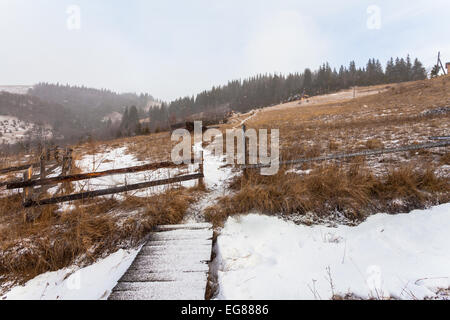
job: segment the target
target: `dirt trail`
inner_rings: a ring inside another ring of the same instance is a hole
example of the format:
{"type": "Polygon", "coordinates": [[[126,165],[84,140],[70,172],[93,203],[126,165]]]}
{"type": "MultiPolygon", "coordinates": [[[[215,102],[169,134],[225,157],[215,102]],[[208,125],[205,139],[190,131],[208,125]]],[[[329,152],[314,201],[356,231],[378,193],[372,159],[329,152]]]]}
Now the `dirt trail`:
{"type": "Polygon", "coordinates": [[[250,111],[244,114],[240,114],[231,119],[230,123],[233,124],[233,129],[239,128],[258,114],[271,111],[277,111],[289,109],[305,107],[315,105],[330,104],[352,100],[352,99],[366,96],[375,95],[387,91],[388,89],[398,85],[398,84],[385,85],[381,85],[365,87],[357,87],[355,91],[352,89],[343,90],[335,93],[323,95],[315,96],[303,101],[295,101],[255,110],[250,111]]]}
{"type": "Polygon", "coordinates": [[[355,91],[352,89],[343,90],[336,93],[329,94],[317,96],[312,97],[307,100],[303,101],[295,101],[287,103],[281,104],[271,107],[264,108],[262,111],[264,112],[278,110],[282,110],[292,108],[331,103],[342,102],[346,101],[365,96],[373,95],[378,94],[387,90],[394,85],[377,85],[379,86],[361,87],[357,87],[355,91]]]}

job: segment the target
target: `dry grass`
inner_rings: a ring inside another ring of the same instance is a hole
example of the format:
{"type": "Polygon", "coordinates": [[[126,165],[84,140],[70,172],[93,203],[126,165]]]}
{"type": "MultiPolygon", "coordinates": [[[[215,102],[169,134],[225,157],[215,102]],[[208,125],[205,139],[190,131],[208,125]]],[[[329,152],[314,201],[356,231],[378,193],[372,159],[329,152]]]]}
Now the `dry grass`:
{"type": "Polygon", "coordinates": [[[22,283],[44,272],[55,271],[76,263],[83,265],[95,262],[98,258],[122,248],[128,248],[138,245],[156,225],[180,223],[189,206],[194,200],[198,190],[179,188],[170,190],[165,193],[146,198],[139,198],[128,195],[124,201],[103,198],[83,202],[74,202],[75,209],[65,212],[58,212],[56,206],[47,206],[36,209],[41,211],[38,219],[32,223],[25,222],[23,218],[24,211],[21,206],[21,200],[19,196],[14,196],[0,199],[0,273],[3,277],[0,282],[13,281],[22,283]]]}
{"type": "Polygon", "coordinates": [[[170,157],[173,146],[178,142],[171,142],[171,134],[168,132],[163,132],[143,136],[129,137],[103,142],[99,141],[93,141],[79,145],[75,149],[74,158],[79,159],[83,156],[89,154],[95,154],[101,152],[106,152],[109,150],[117,148],[126,147],[127,153],[135,156],[140,161],[157,162],[170,160],[170,157]]]}
{"type": "MultiPolygon", "coordinates": [[[[159,195],[143,198],[125,195],[125,200],[105,197],[84,201],[73,202],[74,209],[62,213],[57,205],[23,210],[20,195],[8,196],[3,191],[0,201],[0,286],[6,282],[22,283],[44,272],[55,271],[76,263],[82,266],[95,262],[98,258],[122,248],[128,248],[138,245],[156,225],[180,223],[189,207],[199,193],[205,191],[202,187],[188,189],[175,187],[159,195]],[[32,222],[27,222],[26,216],[38,218],[32,222]]],[[[82,170],[76,166],[76,162],[87,155],[94,155],[125,146],[127,153],[134,155],[139,160],[150,162],[169,161],[173,144],[170,133],[158,133],[144,136],[125,138],[104,142],[91,141],[74,147],[72,173],[80,173],[82,170]]],[[[7,166],[19,163],[23,155],[16,157],[10,155],[7,159],[7,166]]],[[[72,190],[60,189],[60,195],[70,193],[72,190]]],[[[3,181],[13,179],[14,175],[2,177],[3,181]]],[[[41,198],[52,197],[47,194],[41,194],[41,198]]],[[[103,162],[112,160],[98,159],[103,162]]]]}
{"type": "MultiPolygon", "coordinates": [[[[379,94],[344,101],[330,102],[323,104],[304,106],[299,105],[291,108],[272,110],[262,110],[247,122],[248,128],[280,128],[280,140],[282,157],[286,160],[305,157],[311,154],[325,154],[330,151],[337,152],[349,152],[367,149],[389,148],[408,144],[429,142],[428,137],[448,135],[450,131],[450,113],[424,113],[426,112],[450,105],[450,76],[435,79],[401,84],[379,94]]],[[[423,162],[439,164],[441,158],[437,155],[423,153],[413,159],[423,162]]],[[[406,158],[401,155],[392,159],[395,163],[401,164],[414,158],[406,158]]],[[[378,159],[372,159],[374,168],[378,159]]]]}
{"type": "Polygon", "coordinates": [[[361,220],[371,214],[379,212],[387,212],[391,213],[406,212],[414,208],[422,208],[428,205],[450,201],[450,188],[449,179],[436,177],[432,168],[417,169],[407,165],[397,169],[390,169],[386,175],[381,177],[376,176],[366,167],[356,164],[349,167],[333,165],[322,166],[315,169],[308,175],[303,176],[283,170],[274,176],[265,177],[254,171],[245,176],[238,177],[230,186],[236,191],[232,196],[222,198],[218,204],[207,209],[206,213],[207,219],[216,225],[220,225],[231,215],[248,213],[253,211],[267,214],[300,215],[312,213],[320,217],[326,216],[337,212],[352,220],[361,220]]]}
{"type": "MultiPolygon", "coordinates": [[[[273,177],[263,177],[257,174],[237,178],[231,186],[235,192],[232,196],[222,198],[218,204],[207,209],[207,218],[218,226],[230,215],[243,214],[254,211],[270,214],[301,215],[311,212],[318,216],[326,216],[338,212],[351,219],[364,219],[367,215],[378,212],[397,213],[449,201],[450,195],[448,170],[442,170],[442,166],[449,163],[447,147],[416,152],[406,152],[375,157],[356,158],[336,164],[332,162],[305,164],[301,168],[313,170],[309,175],[286,173],[286,168],[273,177]]],[[[307,105],[289,104],[261,110],[245,123],[248,128],[280,129],[281,156],[283,160],[315,157],[329,153],[352,152],[361,150],[389,148],[404,145],[429,142],[428,137],[448,135],[450,128],[450,113],[433,112],[442,107],[450,106],[450,76],[435,79],[388,86],[381,93],[355,99],[328,101],[322,104],[307,105]]],[[[235,124],[246,118],[248,114],[234,119],[235,124]]]]}
{"type": "Polygon", "coordinates": [[[443,156],[442,155],[440,162],[442,163],[440,164],[446,165],[450,165],[450,152],[445,153],[443,156]]]}
{"type": "Polygon", "coordinates": [[[384,145],[379,139],[369,139],[371,140],[367,140],[366,145],[367,149],[374,150],[379,149],[383,149],[384,145]]]}

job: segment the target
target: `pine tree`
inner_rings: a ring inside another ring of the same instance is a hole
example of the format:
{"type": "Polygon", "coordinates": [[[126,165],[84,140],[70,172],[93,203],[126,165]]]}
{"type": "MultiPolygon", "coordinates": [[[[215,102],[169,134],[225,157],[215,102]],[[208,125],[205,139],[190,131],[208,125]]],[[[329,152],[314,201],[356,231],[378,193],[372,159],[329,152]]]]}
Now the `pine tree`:
{"type": "Polygon", "coordinates": [[[427,74],[425,69],[420,61],[416,58],[414,62],[414,64],[412,68],[412,78],[411,80],[415,81],[419,80],[423,80],[427,78],[427,74]]]}
{"type": "Polygon", "coordinates": [[[311,95],[312,93],[312,81],[313,83],[312,77],[312,73],[310,69],[305,69],[304,73],[303,86],[304,90],[306,94],[311,95]]]}

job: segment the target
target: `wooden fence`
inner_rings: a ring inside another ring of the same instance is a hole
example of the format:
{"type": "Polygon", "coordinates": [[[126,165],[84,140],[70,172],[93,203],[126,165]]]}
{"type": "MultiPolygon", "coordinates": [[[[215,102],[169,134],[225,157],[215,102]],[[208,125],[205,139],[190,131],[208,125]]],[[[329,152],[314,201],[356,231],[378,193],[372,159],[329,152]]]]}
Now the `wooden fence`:
{"type": "Polygon", "coordinates": [[[158,180],[145,182],[100,190],[83,192],[45,199],[39,199],[49,186],[53,186],[62,183],[66,191],[71,182],[86,180],[108,176],[148,171],[166,168],[174,168],[179,167],[172,162],[165,162],[153,163],[125,168],[96,172],[76,174],[70,174],[72,167],[72,149],[67,149],[62,158],[56,165],[52,162],[45,162],[51,157],[47,157],[47,153],[41,156],[41,161],[37,163],[3,169],[7,173],[25,170],[23,174],[23,180],[15,181],[3,182],[0,186],[6,186],[7,190],[19,189],[23,189],[23,206],[26,208],[72,201],[89,199],[102,196],[126,192],[158,186],[182,182],[192,180],[199,180],[199,184],[204,184],[203,164],[200,164],[200,172],[193,174],[158,180]],[[61,175],[47,178],[49,174],[54,172],[61,165],[61,175]],[[39,175],[33,175],[34,168],[40,168],[39,175]],[[34,188],[38,186],[42,187],[39,190],[34,188]],[[50,169],[45,168],[51,163],[50,169]]]}

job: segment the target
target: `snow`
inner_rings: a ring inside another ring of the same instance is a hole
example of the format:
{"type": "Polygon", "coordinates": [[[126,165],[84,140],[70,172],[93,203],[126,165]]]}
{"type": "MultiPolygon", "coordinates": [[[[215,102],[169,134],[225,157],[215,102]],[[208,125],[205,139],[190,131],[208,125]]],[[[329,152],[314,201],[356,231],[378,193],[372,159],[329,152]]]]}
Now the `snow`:
{"type": "Polygon", "coordinates": [[[207,283],[209,267],[207,261],[211,261],[211,255],[213,232],[211,224],[189,224],[173,226],[161,226],[149,236],[149,241],[145,245],[129,270],[121,280],[109,298],[111,300],[121,300],[125,299],[138,300],[146,299],[155,300],[203,300],[205,296],[205,290],[207,283]]]}
{"type": "Polygon", "coordinates": [[[80,269],[75,266],[57,271],[43,274],[29,281],[23,286],[15,287],[3,296],[0,300],[105,300],[123,275],[130,266],[140,250],[120,250],[104,259],[100,260],[94,264],[85,268],[80,269]]]}
{"type": "Polygon", "coordinates": [[[6,92],[14,94],[25,95],[27,94],[29,90],[33,88],[32,86],[20,85],[1,85],[0,88],[0,93],[2,92],[6,92]]]}
{"type": "MultiPolygon", "coordinates": [[[[162,179],[171,178],[183,174],[193,173],[198,169],[198,165],[196,166],[192,165],[184,169],[176,168],[169,168],[150,171],[115,175],[92,179],[86,181],[74,182],[76,192],[98,190],[128,184],[128,185],[162,179]]],[[[127,153],[127,147],[120,147],[93,154],[86,155],[80,160],[76,161],[76,165],[83,172],[97,172],[143,165],[152,161],[138,161],[134,155],[127,153]]],[[[166,190],[168,186],[164,185],[136,191],[132,193],[135,197],[146,197],[160,193],[166,190]]],[[[193,187],[198,182],[195,180],[179,183],[185,187],[193,187]]]]}
{"type": "Polygon", "coordinates": [[[117,112],[113,112],[105,116],[102,120],[102,122],[106,122],[110,119],[113,124],[120,123],[122,121],[122,117],[123,117],[121,113],[117,112]]]}
{"type": "Polygon", "coordinates": [[[383,298],[410,299],[439,298],[436,294],[440,289],[450,289],[450,203],[425,210],[416,210],[408,214],[395,215],[379,214],[370,217],[357,227],[341,226],[334,228],[319,225],[311,227],[295,224],[278,218],[254,214],[246,216],[229,218],[217,240],[214,267],[217,271],[220,291],[217,299],[238,299],[331,299],[334,294],[342,296],[349,294],[362,298],[383,298]]]}
{"type": "Polygon", "coordinates": [[[21,121],[16,117],[4,115],[0,115],[0,144],[14,144],[19,142],[25,139],[30,137],[42,135],[43,137],[50,138],[53,136],[52,130],[50,126],[41,127],[29,122],[21,121]]]}
{"type": "MultiPolygon", "coordinates": [[[[238,172],[234,172],[230,166],[226,166],[226,155],[216,156],[212,151],[213,144],[210,148],[202,148],[202,142],[194,145],[193,151],[197,153],[203,151],[204,164],[204,182],[208,192],[194,203],[188,211],[183,222],[186,223],[194,223],[203,222],[205,219],[203,215],[204,210],[218,201],[218,199],[228,194],[227,183],[238,172]]],[[[215,144],[216,140],[211,143],[215,144]]]]}

